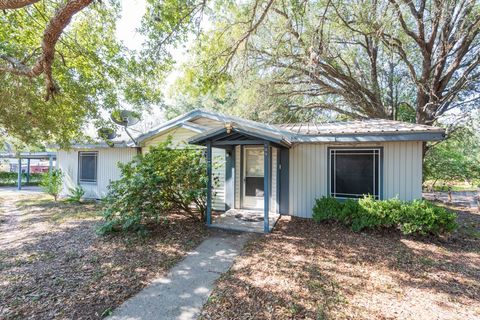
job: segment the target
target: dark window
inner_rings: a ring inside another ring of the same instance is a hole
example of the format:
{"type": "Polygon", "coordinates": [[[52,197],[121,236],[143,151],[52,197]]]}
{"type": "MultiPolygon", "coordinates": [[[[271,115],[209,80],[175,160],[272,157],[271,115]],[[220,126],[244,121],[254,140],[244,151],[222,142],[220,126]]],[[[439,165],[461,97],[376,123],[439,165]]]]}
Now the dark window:
{"type": "Polygon", "coordinates": [[[246,177],[245,180],[246,181],[245,186],[245,195],[247,196],[262,197],[264,196],[264,178],[262,177],[246,177]]]}
{"type": "Polygon", "coordinates": [[[359,198],[365,195],[371,195],[379,200],[380,158],[380,149],[330,149],[330,193],[332,197],[349,198],[359,198]]]}
{"type": "Polygon", "coordinates": [[[97,160],[98,152],[79,152],[79,183],[97,183],[97,160]]]}

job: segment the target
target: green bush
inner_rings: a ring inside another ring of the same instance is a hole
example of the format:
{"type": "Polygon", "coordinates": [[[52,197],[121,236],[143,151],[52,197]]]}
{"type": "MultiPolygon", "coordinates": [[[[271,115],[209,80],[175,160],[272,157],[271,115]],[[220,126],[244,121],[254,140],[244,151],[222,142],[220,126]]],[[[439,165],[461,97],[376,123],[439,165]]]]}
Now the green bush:
{"type": "MultiPolygon", "coordinates": [[[[17,184],[18,180],[18,173],[16,172],[0,172],[0,185],[9,186],[13,186],[17,184]]],[[[48,175],[48,173],[30,173],[29,185],[37,185],[41,182],[42,178],[46,175],[48,175]]],[[[25,184],[26,182],[27,175],[26,173],[22,173],[22,183],[25,184]]]]}
{"type": "Polygon", "coordinates": [[[427,201],[421,200],[417,200],[409,202],[396,199],[378,201],[371,197],[365,197],[357,201],[352,199],[341,202],[334,198],[330,197],[322,197],[321,199],[317,199],[313,209],[313,220],[318,221],[330,220],[339,222],[349,227],[354,231],[360,231],[364,229],[398,227],[403,234],[433,234],[437,235],[451,232],[457,228],[456,219],[456,214],[450,212],[443,208],[434,205],[427,201]]]}
{"type": "Polygon", "coordinates": [[[170,140],[157,146],[150,148],[149,152],[143,155],[139,155],[129,163],[119,165],[121,170],[121,178],[110,184],[108,194],[104,200],[105,208],[103,212],[104,222],[100,229],[100,233],[107,233],[116,230],[144,231],[144,225],[148,223],[157,223],[165,221],[172,212],[182,213],[200,221],[204,221],[206,209],[206,187],[207,183],[206,168],[206,163],[201,150],[192,148],[171,149],[170,140]]]}
{"type": "Polygon", "coordinates": [[[81,200],[85,193],[85,191],[81,186],[77,186],[74,188],[70,188],[69,190],[69,194],[66,201],[72,203],[80,203],[81,200]]]}
{"type": "Polygon", "coordinates": [[[48,174],[44,175],[40,183],[40,185],[43,191],[48,194],[54,197],[54,199],[56,202],[61,191],[63,179],[63,173],[58,169],[53,169],[50,174],[48,174]]]}

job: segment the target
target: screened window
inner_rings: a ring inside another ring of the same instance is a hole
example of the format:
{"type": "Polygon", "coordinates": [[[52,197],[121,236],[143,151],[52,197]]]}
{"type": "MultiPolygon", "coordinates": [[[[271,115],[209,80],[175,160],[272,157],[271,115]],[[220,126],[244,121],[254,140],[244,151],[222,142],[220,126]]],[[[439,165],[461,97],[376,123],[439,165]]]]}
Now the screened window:
{"type": "Polygon", "coordinates": [[[380,149],[329,149],[330,169],[330,195],[334,197],[345,198],[360,198],[366,195],[371,195],[379,200],[380,172],[380,149]]]}
{"type": "Polygon", "coordinates": [[[97,183],[97,162],[98,152],[79,152],[79,183],[97,183]]]}

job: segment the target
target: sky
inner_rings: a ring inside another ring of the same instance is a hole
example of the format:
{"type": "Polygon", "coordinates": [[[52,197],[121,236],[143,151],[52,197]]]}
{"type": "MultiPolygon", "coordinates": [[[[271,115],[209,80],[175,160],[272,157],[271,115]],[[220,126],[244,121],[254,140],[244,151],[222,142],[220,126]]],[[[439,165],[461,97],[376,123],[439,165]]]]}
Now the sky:
{"type": "Polygon", "coordinates": [[[118,21],[117,26],[116,34],[117,38],[124,42],[125,45],[132,49],[140,49],[144,38],[141,34],[136,31],[140,26],[142,18],[146,10],[146,2],[143,0],[121,0],[122,10],[121,19],[118,21]]]}
{"type": "MultiPolygon", "coordinates": [[[[137,31],[140,27],[142,18],[146,10],[146,4],[145,0],[121,0],[122,11],[120,20],[117,23],[116,37],[124,43],[129,49],[136,50],[140,50],[145,38],[137,31]]],[[[161,111],[154,108],[153,114],[145,113],[142,118],[147,119],[142,121],[132,128],[135,136],[140,132],[148,131],[148,128],[159,124],[165,120],[161,111]]],[[[173,71],[167,78],[162,92],[167,92],[170,85],[177,79],[180,74],[178,67],[186,58],[185,50],[177,49],[179,51],[175,52],[175,57],[180,57],[179,61],[173,71]]],[[[122,135],[118,139],[127,138],[121,129],[116,132],[122,135]]],[[[170,102],[167,96],[166,103],[170,102]]],[[[97,132],[92,132],[94,136],[97,132]]]]}
{"type": "MultiPolygon", "coordinates": [[[[137,31],[141,24],[141,20],[146,10],[146,4],[145,0],[121,0],[122,10],[121,18],[117,24],[116,36],[120,40],[129,48],[135,50],[140,50],[144,37],[137,31]]],[[[187,60],[187,49],[180,45],[179,48],[173,49],[172,54],[175,58],[177,63],[173,70],[167,78],[165,82],[165,88],[164,92],[168,91],[168,87],[182,74],[179,70],[179,66],[187,60]]],[[[188,48],[188,43],[186,45],[188,48]]]]}

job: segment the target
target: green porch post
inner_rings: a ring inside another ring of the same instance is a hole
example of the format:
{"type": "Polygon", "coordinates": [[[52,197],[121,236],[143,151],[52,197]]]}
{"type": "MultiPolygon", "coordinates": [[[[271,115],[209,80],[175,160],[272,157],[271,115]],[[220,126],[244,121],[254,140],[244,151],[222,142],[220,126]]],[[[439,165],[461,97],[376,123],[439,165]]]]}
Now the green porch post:
{"type": "Polygon", "coordinates": [[[270,232],[269,223],[269,199],[270,191],[269,193],[270,171],[270,146],[268,142],[265,142],[264,145],[264,232],[266,233],[270,232]]]}
{"type": "Polygon", "coordinates": [[[207,151],[207,203],[206,222],[207,226],[211,226],[211,222],[212,200],[212,148],[211,141],[207,141],[206,143],[207,151]]]}
{"type": "Polygon", "coordinates": [[[17,184],[17,189],[20,190],[21,190],[22,186],[22,159],[20,156],[18,159],[18,168],[17,173],[18,171],[17,184]]]}
{"type": "Polygon", "coordinates": [[[52,174],[53,166],[53,158],[51,154],[49,157],[49,172],[50,176],[52,174]]]}
{"type": "Polygon", "coordinates": [[[27,166],[26,179],[26,183],[29,184],[30,180],[30,158],[28,158],[27,161],[27,166]]]}

